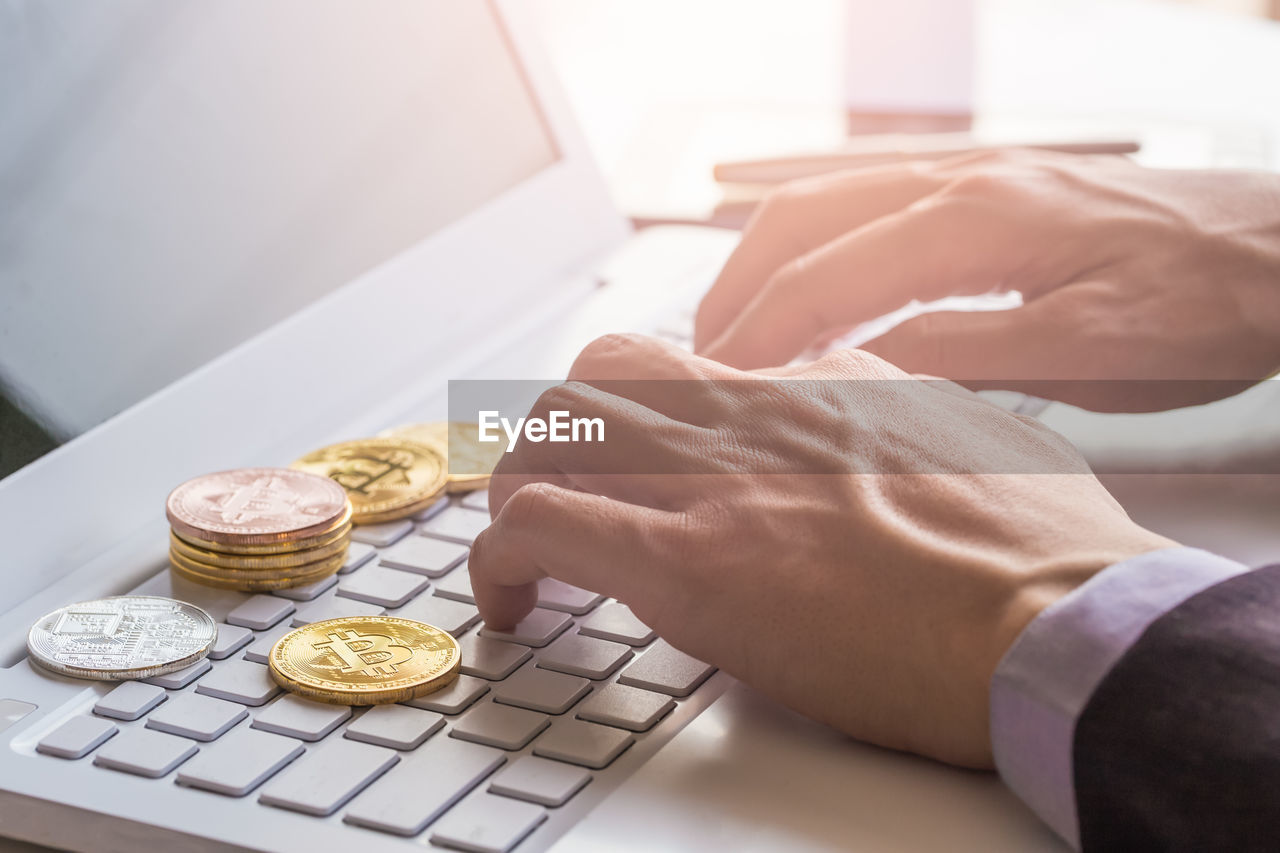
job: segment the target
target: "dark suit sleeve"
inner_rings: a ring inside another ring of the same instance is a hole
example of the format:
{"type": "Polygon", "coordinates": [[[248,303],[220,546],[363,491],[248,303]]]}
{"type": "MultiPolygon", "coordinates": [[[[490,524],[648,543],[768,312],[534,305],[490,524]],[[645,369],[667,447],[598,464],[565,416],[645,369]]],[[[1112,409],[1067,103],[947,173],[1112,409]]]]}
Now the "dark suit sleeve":
{"type": "Polygon", "coordinates": [[[1154,621],[1102,680],[1077,721],[1071,752],[1081,845],[1084,851],[1280,851],[1280,569],[1280,564],[1233,577],[1197,594],[1154,621]]]}

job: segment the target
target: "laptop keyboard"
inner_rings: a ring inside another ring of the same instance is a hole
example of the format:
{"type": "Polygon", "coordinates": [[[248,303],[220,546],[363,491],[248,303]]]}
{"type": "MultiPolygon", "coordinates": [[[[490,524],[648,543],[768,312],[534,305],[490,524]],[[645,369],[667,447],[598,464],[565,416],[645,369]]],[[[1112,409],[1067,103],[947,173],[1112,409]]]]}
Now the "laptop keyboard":
{"type": "Polygon", "coordinates": [[[487,496],[482,492],[440,502],[414,519],[356,528],[347,561],[338,574],[309,586],[256,595],[239,594],[228,608],[227,592],[184,584],[184,596],[223,615],[210,657],[180,672],[119,685],[42,737],[35,749],[52,760],[75,761],[226,797],[245,798],[246,808],[285,810],[318,817],[337,815],[347,825],[459,849],[504,851],[532,843],[550,811],[566,806],[640,739],[671,735],[663,729],[672,711],[705,683],[715,670],[664,643],[622,603],[546,578],[539,584],[538,607],[518,626],[502,633],[484,628],[474,603],[466,562],[469,543],[488,523],[487,496]],[[281,691],[268,674],[266,658],[275,640],[302,624],[338,616],[385,613],[423,620],[455,635],[464,652],[460,676],[447,688],[408,703],[359,709],[310,702],[281,691]]]}

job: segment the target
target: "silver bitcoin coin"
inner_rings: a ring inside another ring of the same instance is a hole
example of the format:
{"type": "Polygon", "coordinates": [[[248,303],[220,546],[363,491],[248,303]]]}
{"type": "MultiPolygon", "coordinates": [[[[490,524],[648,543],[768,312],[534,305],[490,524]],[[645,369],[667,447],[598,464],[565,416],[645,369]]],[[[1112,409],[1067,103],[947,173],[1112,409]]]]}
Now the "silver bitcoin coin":
{"type": "Polygon", "coordinates": [[[206,656],[216,637],[216,623],[204,610],[188,603],[157,596],[118,596],[68,605],[42,617],[30,628],[27,645],[32,661],[57,673],[74,677],[110,681],[146,678],[180,670],[197,662],[206,656]]]}

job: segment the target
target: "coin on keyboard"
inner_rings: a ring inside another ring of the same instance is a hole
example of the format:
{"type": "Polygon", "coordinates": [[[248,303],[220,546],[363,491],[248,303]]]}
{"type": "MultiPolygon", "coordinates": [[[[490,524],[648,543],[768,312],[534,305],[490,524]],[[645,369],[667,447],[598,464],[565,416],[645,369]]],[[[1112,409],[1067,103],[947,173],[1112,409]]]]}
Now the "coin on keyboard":
{"type": "Polygon", "coordinates": [[[479,425],[470,422],[452,421],[402,425],[384,431],[380,435],[386,437],[406,437],[437,449],[446,457],[449,472],[446,492],[453,494],[464,493],[487,487],[493,470],[503,456],[505,442],[479,442],[479,425]]]}
{"type": "Polygon", "coordinates": [[[353,507],[353,522],[357,524],[381,523],[410,516],[433,504],[443,493],[446,482],[446,463],[443,453],[435,448],[403,437],[381,437],[342,442],[315,451],[294,462],[292,468],[327,477],[345,489],[353,507]]]}
{"type": "Polygon", "coordinates": [[[337,572],[347,558],[345,551],[312,563],[294,567],[253,569],[219,567],[189,558],[171,547],[169,558],[172,566],[182,570],[185,574],[232,581],[294,581],[293,586],[317,581],[337,572]]]}
{"type": "Polygon", "coordinates": [[[351,509],[344,490],[324,477],[297,470],[277,468],[245,468],[200,476],[181,484],[170,493],[166,502],[166,514],[174,531],[181,536],[208,542],[244,546],[276,545],[322,535],[339,527],[351,509]]]}
{"type": "Polygon", "coordinates": [[[217,625],[205,610],[188,603],[157,596],[118,596],[68,605],[38,619],[29,631],[27,645],[31,661],[61,675],[98,680],[123,680],[147,678],[183,669],[203,659],[216,638],[217,625]]]}
{"type": "Polygon", "coordinates": [[[240,545],[214,542],[172,531],[182,542],[195,548],[218,552],[225,555],[250,556],[248,557],[286,555],[301,551],[324,547],[339,542],[348,542],[351,526],[349,511],[335,527],[313,537],[262,545],[240,545]]]}
{"type": "Polygon", "coordinates": [[[328,558],[341,556],[344,560],[350,537],[337,539],[328,544],[309,549],[278,554],[258,555],[229,554],[218,550],[199,547],[188,542],[171,532],[170,539],[171,550],[175,553],[209,567],[219,569],[260,570],[269,571],[298,569],[328,558]]]}
{"type": "Polygon", "coordinates": [[[367,705],[403,702],[431,693],[450,684],[457,676],[461,660],[460,646],[448,633],[427,624],[393,616],[341,617],[312,623],[283,636],[276,642],[269,655],[269,670],[274,680],[285,689],[312,700],[341,705],[367,705]]]}

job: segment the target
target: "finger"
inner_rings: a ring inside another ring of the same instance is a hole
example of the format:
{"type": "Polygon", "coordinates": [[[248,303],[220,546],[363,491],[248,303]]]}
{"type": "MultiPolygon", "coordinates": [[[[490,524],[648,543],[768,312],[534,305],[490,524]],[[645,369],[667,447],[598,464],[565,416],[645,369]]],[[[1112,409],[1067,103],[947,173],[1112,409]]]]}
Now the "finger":
{"type": "Polygon", "coordinates": [[[548,576],[579,587],[614,597],[646,610],[649,601],[662,594],[662,568],[673,563],[668,559],[681,529],[677,515],[543,483],[524,486],[508,500],[491,526],[477,536],[468,559],[473,592],[482,616],[489,627],[510,628],[532,610],[537,598],[536,581],[548,576]]]}
{"type": "Polygon", "coordinates": [[[805,349],[819,334],[831,328],[855,325],[889,312],[914,299],[929,301],[947,295],[984,293],[1008,277],[1006,271],[1019,268],[1025,250],[1014,224],[1002,221],[995,228],[982,215],[989,208],[939,194],[846,235],[790,263],[777,272],[725,332],[703,354],[743,370],[783,364],[805,349]]]}
{"type": "Polygon", "coordinates": [[[855,170],[789,184],[761,204],[744,231],[743,239],[700,304],[695,322],[695,351],[701,351],[720,335],[767,282],[772,273],[790,261],[844,234],[876,219],[899,210],[941,188],[948,178],[936,165],[900,164],[891,166],[855,170]]]}
{"type": "Polygon", "coordinates": [[[943,311],[926,313],[907,320],[861,347],[912,374],[926,374],[954,381],[1038,378],[1047,369],[1057,372],[1062,367],[1052,363],[1058,340],[1070,336],[1070,319],[1059,315],[1056,335],[1045,328],[1045,300],[1039,300],[1013,309],[993,311],[943,311]]]}
{"type": "Polygon", "coordinates": [[[945,377],[971,389],[1009,389],[1098,410],[1145,408],[1143,382],[1112,381],[1125,375],[1117,363],[1130,361],[1126,343],[1113,337],[1110,325],[1099,318],[1121,313],[1107,284],[1073,283],[1015,309],[984,312],[935,312],[914,317],[867,343],[862,347],[907,371],[945,377]]]}

